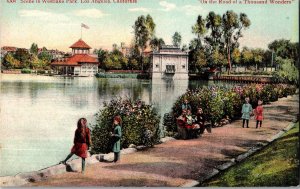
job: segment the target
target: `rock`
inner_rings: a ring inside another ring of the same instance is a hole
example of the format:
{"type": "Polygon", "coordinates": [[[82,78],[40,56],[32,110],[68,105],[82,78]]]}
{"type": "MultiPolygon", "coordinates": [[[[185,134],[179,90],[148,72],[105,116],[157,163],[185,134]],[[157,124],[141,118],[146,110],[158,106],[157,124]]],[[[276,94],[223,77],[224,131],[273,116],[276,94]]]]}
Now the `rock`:
{"type": "Polygon", "coordinates": [[[40,181],[41,179],[44,175],[44,173],[38,171],[34,171],[34,172],[21,173],[16,175],[16,177],[23,179],[24,179],[28,182],[33,182],[40,181]]]}
{"type": "Polygon", "coordinates": [[[218,170],[214,168],[213,167],[212,171],[209,172],[206,176],[199,179],[199,182],[202,183],[206,180],[210,179],[211,178],[219,173],[219,170],[218,170]]]}
{"type": "Polygon", "coordinates": [[[80,159],[76,159],[71,161],[72,162],[67,163],[67,167],[66,167],[68,172],[81,172],[82,170],[82,162],[81,157],[80,159]]]}
{"type": "Polygon", "coordinates": [[[67,172],[66,166],[62,164],[58,164],[60,165],[57,165],[47,168],[44,169],[39,171],[40,176],[42,177],[46,177],[59,174],[63,174],[63,173],[67,172]]]}
{"type": "Polygon", "coordinates": [[[0,187],[16,187],[21,186],[27,184],[28,184],[28,180],[27,182],[26,179],[18,177],[18,176],[8,176],[4,177],[0,177],[0,187]]]}
{"type": "Polygon", "coordinates": [[[148,147],[142,145],[141,146],[137,146],[136,149],[139,151],[144,150],[148,147]]]}
{"type": "Polygon", "coordinates": [[[176,139],[172,137],[163,137],[165,138],[162,138],[159,140],[163,143],[174,140],[176,139]]]}
{"type": "Polygon", "coordinates": [[[288,131],[294,127],[295,125],[295,123],[290,123],[287,127],[282,130],[284,131],[288,131]]]}
{"type": "Polygon", "coordinates": [[[195,180],[191,180],[193,181],[190,181],[180,186],[181,187],[185,187],[183,188],[188,187],[195,187],[200,184],[199,183],[199,182],[195,180]]]}
{"type": "Polygon", "coordinates": [[[281,131],[275,135],[266,141],[271,142],[272,142],[277,139],[285,133],[285,131],[281,131]]]}
{"type": "Polygon", "coordinates": [[[108,153],[110,154],[105,154],[103,158],[103,161],[112,161],[114,157],[114,153],[108,153]]]}
{"type": "Polygon", "coordinates": [[[129,148],[136,148],[136,145],[132,144],[131,145],[130,143],[129,148]]]}
{"type": "Polygon", "coordinates": [[[121,150],[121,154],[130,154],[135,152],[138,150],[135,148],[125,148],[127,149],[123,149],[121,150]]]}
{"type": "Polygon", "coordinates": [[[252,148],[248,151],[247,152],[240,155],[235,159],[237,160],[235,161],[240,162],[248,157],[260,149],[262,148],[260,147],[254,147],[252,148]]]}
{"type": "Polygon", "coordinates": [[[216,167],[217,169],[222,171],[227,169],[232,166],[236,164],[233,158],[233,161],[230,161],[225,163],[221,165],[216,167]]]}
{"type": "Polygon", "coordinates": [[[88,165],[91,165],[99,162],[99,155],[94,155],[90,157],[89,156],[86,160],[86,164],[88,165]]]}

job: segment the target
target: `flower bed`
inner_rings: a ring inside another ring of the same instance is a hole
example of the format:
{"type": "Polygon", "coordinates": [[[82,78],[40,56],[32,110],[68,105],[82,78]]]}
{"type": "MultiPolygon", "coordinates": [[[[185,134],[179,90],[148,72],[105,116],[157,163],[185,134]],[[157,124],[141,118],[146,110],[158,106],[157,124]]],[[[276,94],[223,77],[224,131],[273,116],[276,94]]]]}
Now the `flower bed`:
{"type": "MultiPolygon", "coordinates": [[[[258,100],[262,99],[265,104],[278,100],[278,98],[285,97],[296,93],[296,87],[291,85],[283,84],[249,84],[251,85],[235,86],[231,88],[219,87],[209,87],[199,88],[195,90],[188,90],[186,93],[179,97],[177,101],[173,105],[171,114],[173,118],[177,118],[181,113],[181,106],[184,102],[184,98],[188,100],[192,108],[192,112],[195,114],[197,107],[202,107],[204,114],[204,118],[208,121],[214,126],[218,126],[222,119],[237,119],[241,117],[241,108],[245,98],[249,97],[253,108],[256,108],[258,100]]],[[[167,131],[172,132],[177,132],[176,122],[167,126],[167,131]]]]}
{"type": "Polygon", "coordinates": [[[96,114],[96,123],[93,127],[92,132],[92,140],[93,144],[92,149],[92,153],[106,153],[111,151],[112,147],[112,143],[111,138],[109,133],[112,132],[112,124],[114,116],[120,115],[123,121],[122,128],[121,146],[124,148],[129,146],[131,144],[140,145],[144,145],[150,147],[157,143],[159,140],[160,133],[159,127],[160,117],[155,109],[151,105],[147,105],[141,101],[134,101],[127,99],[118,98],[104,104],[104,108],[96,114]]]}

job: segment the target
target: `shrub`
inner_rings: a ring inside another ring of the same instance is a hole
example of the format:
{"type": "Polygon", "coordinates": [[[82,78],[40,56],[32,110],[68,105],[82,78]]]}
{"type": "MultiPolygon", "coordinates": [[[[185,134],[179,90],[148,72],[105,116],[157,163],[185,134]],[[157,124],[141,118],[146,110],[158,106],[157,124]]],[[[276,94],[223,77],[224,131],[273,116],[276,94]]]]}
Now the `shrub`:
{"type": "MultiPolygon", "coordinates": [[[[177,101],[173,105],[171,114],[174,120],[181,114],[181,106],[185,98],[189,101],[192,108],[192,112],[195,113],[198,106],[199,107],[203,108],[204,118],[208,121],[213,125],[219,122],[224,118],[237,119],[241,117],[241,113],[242,105],[246,97],[249,97],[253,108],[256,108],[259,99],[263,100],[264,104],[278,100],[278,97],[284,97],[290,95],[295,94],[296,90],[296,86],[289,85],[285,84],[249,84],[251,85],[235,86],[231,88],[219,87],[199,88],[194,90],[188,90],[186,93],[179,97],[177,101]]],[[[165,125],[168,126],[167,131],[173,132],[177,131],[176,123],[165,125]]]]}
{"type": "Polygon", "coordinates": [[[93,144],[92,149],[92,153],[106,153],[111,151],[112,147],[112,143],[111,138],[109,133],[112,132],[112,122],[115,115],[120,115],[123,121],[122,130],[121,147],[127,147],[131,144],[140,145],[144,145],[150,147],[157,143],[159,141],[160,131],[159,127],[160,117],[155,109],[150,105],[146,105],[143,101],[138,101],[134,102],[127,98],[126,99],[118,98],[110,101],[110,103],[105,103],[103,109],[99,111],[96,115],[96,123],[93,127],[92,134],[92,138],[93,144]]]}
{"type": "Polygon", "coordinates": [[[21,73],[26,74],[30,74],[32,72],[30,71],[32,70],[28,69],[25,68],[21,70],[21,73]]]}

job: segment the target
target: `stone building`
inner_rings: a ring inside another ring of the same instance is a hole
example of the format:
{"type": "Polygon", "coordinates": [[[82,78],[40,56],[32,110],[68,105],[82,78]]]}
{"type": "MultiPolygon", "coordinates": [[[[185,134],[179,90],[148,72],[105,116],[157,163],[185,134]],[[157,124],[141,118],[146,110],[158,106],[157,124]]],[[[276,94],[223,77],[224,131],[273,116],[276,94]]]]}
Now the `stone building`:
{"type": "Polygon", "coordinates": [[[82,39],[80,39],[70,47],[72,50],[72,55],[71,57],[58,59],[50,65],[55,68],[54,69],[57,74],[64,75],[85,76],[93,76],[98,72],[98,68],[99,64],[98,59],[96,55],[91,55],[90,52],[91,47],[85,43],[82,39]]]}
{"type": "Polygon", "coordinates": [[[188,53],[183,51],[178,47],[174,46],[163,46],[157,51],[155,51],[151,53],[151,65],[150,74],[152,74],[152,79],[172,78],[173,79],[184,79],[182,80],[188,79],[188,53]]]}

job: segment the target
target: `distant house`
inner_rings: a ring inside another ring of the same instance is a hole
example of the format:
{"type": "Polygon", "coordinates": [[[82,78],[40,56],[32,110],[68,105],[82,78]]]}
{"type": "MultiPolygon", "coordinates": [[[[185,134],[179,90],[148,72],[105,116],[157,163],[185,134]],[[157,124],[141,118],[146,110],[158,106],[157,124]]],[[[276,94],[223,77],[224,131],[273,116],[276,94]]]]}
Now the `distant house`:
{"type": "Polygon", "coordinates": [[[7,46],[3,46],[1,49],[1,57],[3,57],[8,53],[12,53],[13,54],[17,51],[17,47],[7,46]]]}
{"type": "Polygon", "coordinates": [[[65,75],[84,76],[94,76],[98,71],[98,67],[99,63],[98,60],[97,55],[91,55],[90,52],[91,47],[85,43],[82,39],[77,40],[73,45],[69,47],[72,49],[72,56],[65,58],[59,58],[50,64],[53,67],[57,74],[65,75]]]}
{"type": "Polygon", "coordinates": [[[151,67],[152,79],[156,79],[156,78],[160,79],[162,78],[183,79],[188,79],[188,53],[183,51],[178,47],[174,46],[169,46],[165,45],[161,47],[160,47],[158,51],[155,51],[150,54],[151,58],[151,67]]]}

